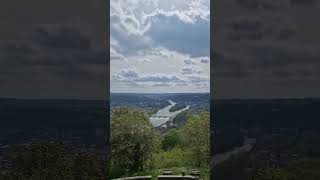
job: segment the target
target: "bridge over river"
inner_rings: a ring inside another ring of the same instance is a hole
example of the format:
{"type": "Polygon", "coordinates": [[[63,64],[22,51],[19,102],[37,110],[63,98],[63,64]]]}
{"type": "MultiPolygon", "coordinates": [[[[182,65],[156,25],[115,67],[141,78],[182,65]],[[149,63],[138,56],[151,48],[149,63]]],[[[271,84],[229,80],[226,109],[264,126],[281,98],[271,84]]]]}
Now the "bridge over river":
{"type": "Polygon", "coordinates": [[[172,112],[169,111],[171,107],[172,107],[176,105],[176,103],[170,100],[167,101],[171,104],[170,105],[162,109],[158,110],[158,112],[149,118],[151,123],[154,127],[159,127],[163,125],[168,122],[173,120],[175,116],[184,111],[190,108],[190,107],[188,104],[185,108],[172,112]]]}

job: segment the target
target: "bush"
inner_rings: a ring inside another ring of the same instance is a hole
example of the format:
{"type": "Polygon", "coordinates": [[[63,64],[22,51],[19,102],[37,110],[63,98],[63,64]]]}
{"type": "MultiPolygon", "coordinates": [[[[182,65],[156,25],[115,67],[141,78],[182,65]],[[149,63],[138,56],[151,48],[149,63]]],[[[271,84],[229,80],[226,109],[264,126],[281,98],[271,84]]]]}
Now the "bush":
{"type": "Polygon", "coordinates": [[[165,134],[163,139],[162,142],[162,149],[166,151],[170,150],[174,148],[179,145],[181,145],[182,141],[180,132],[176,129],[172,129],[170,130],[165,134]]]}
{"type": "Polygon", "coordinates": [[[148,119],[143,112],[134,109],[128,108],[115,108],[111,113],[111,136],[112,162],[111,166],[114,167],[122,168],[128,171],[129,173],[143,170],[144,167],[147,161],[151,156],[154,149],[156,135],[153,128],[148,119]]]}
{"type": "Polygon", "coordinates": [[[154,156],[156,166],[155,164],[155,167],[158,169],[164,168],[181,167],[193,167],[194,165],[193,156],[193,152],[189,150],[183,149],[178,147],[168,151],[164,151],[159,153],[154,156]]]}

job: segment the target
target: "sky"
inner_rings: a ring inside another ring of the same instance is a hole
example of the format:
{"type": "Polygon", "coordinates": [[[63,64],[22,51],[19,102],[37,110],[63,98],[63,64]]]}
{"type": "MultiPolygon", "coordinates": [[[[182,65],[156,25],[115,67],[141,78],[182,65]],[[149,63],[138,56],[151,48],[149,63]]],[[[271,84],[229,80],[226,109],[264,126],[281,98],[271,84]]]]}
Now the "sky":
{"type": "Polygon", "coordinates": [[[175,93],[198,92],[210,92],[210,0],[110,0],[110,84],[111,92],[119,93],[123,92],[140,93],[175,93]]]}
{"type": "Polygon", "coordinates": [[[0,10],[0,97],[13,98],[26,98],[81,99],[106,99],[108,92],[108,82],[109,76],[108,65],[108,31],[106,11],[106,5],[103,1],[81,0],[55,0],[51,1],[35,0],[22,1],[18,0],[1,0],[0,10]]]}
{"type": "Polygon", "coordinates": [[[213,64],[211,74],[213,92],[210,94],[215,98],[291,98],[320,97],[320,37],[319,10],[320,2],[316,0],[279,0],[275,1],[269,0],[225,0],[221,1],[216,1],[212,4],[215,17],[213,19],[214,32],[211,37],[212,42],[213,60],[213,64]]]}
{"type": "Polygon", "coordinates": [[[109,89],[108,78],[111,82],[111,92],[208,92],[211,86],[213,98],[285,98],[320,97],[320,47],[319,0],[234,0],[212,1],[213,16],[210,20],[209,1],[191,0],[151,0],[147,1],[137,0],[111,0],[110,15],[110,24],[107,20],[108,9],[104,1],[80,0],[56,0],[52,1],[34,0],[23,1],[17,0],[1,0],[0,12],[0,97],[31,98],[65,98],[88,99],[106,99],[109,89]],[[109,38],[108,25],[110,26],[110,49],[108,49],[109,38]],[[209,59],[209,49],[214,57],[209,59]],[[213,42],[210,50],[209,40],[213,42]],[[107,68],[111,65],[111,73],[107,68]],[[213,65],[210,70],[210,60],[213,65]],[[210,37],[209,30],[213,32],[210,37]],[[210,21],[213,28],[209,27],[210,21]],[[108,57],[110,52],[110,62],[108,57]]]}

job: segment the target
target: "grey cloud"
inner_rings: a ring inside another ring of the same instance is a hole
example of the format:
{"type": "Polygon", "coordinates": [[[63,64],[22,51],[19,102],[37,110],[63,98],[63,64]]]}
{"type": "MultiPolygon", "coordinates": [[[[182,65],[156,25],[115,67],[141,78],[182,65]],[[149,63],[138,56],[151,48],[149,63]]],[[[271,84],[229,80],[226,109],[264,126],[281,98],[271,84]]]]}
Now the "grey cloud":
{"type": "Polygon", "coordinates": [[[111,23],[110,24],[110,36],[114,39],[119,43],[120,48],[118,49],[117,50],[124,55],[132,55],[137,54],[138,51],[142,49],[150,49],[150,47],[153,47],[153,43],[149,37],[139,35],[131,34],[130,34],[126,31],[120,27],[119,28],[118,24],[114,22],[117,22],[121,20],[115,17],[111,17],[110,22],[113,22],[111,23]]]}
{"type": "Polygon", "coordinates": [[[200,59],[201,63],[207,64],[208,62],[209,64],[209,59],[201,59],[201,61],[200,59]]]}
{"type": "Polygon", "coordinates": [[[159,74],[157,75],[153,75],[143,76],[138,79],[137,78],[137,82],[177,82],[184,81],[180,79],[176,76],[174,76],[163,74],[159,74]]]}
{"type": "Polygon", "coordinates": [[[214,66],[210,70],[215,88],[215,97],[253,98],[288,97],[319,96],[319,82],[320,63],[319,38],[318,34],[320,26],[316,23],[319,12],[317,10],[318,2],[310,0],[303,1],[297,0],[264,1],[258,0],[227,0],[225,1],[216,1],[215,6],[215,34],[212,39],[214,50],[218,51],[211,60],[214,66]],[[237,21],[241,16],[250,19],[257,19],[258,23],[253,22],[252,26],[243,20],[242,21],[246,26],[240,28],[236,26],[235,31],[232,23],[237,21]],[[262,3],[280,3],[276,8],[270,8],[262,3]],[[230,35],[237,38],[232,39],[230,35]]]}
{"type": "Polygon", "coordinates": [[[172,85],[169,83],[156,83],[151,86],[158,87],[167,87],[172,85]]]}
{"type": "Polygon", "coordinates": [[[187,60],[184,60],[184,63],[188,65],[192,64],[196,64],[192,61],[194,60],[189,59],[185,59],[187,60]]]}
{"type": "MultiPolygon", "coordinates": [[[[9,69],[20,69],[20,74],[24,72],[28,75],[29,70],[34,70],[35,67],[38,73],[65,78],[83,78],[94,79],[96,78],[101,79],[95,75],[99,76],[104,73],[101,65],[107,65],[107,54],[105,50],[97,47],[95,48],[91,47],[91,37],[81,33],[79,29],[75,29],[71,27],[55,25],[55,28],[51,29],[47,29],[42,26],[41,28],[37,27],[35,31],[25,40],[13,41],[3,45],[6,49],[3,56],[1,70],[2,72],[4,68],[9,69]],[[88,66],[96,66],[92,69],[88,66]]],[[[16,71],[11,71],[9,73],[13,73],[16,71]]]]}
{"type": "Polygon", "coordinates": [[[187,77],[189,81],[189,82],[194,83],[204,82],[208,82],[210,80],[208,78],[200,76],[189,76],[187,77]]]}
{"type": "Polygon", "coordinates": [[[136,71],[129,69],[122,69],[120,73],[121,76],[128,77],[134,77],[135,78],[139,76],[139,75],[136,71]]]}
{"type": "Polygon", "coordinates": [[[190,67],[184,67],[181,69],[181,73],[185,75],[190,74],[200,74],[203,72],[201,70],[190,67]]]}
{"type": "Polygon", "coordinates": [[[187,67],[181,69],[181,71],[182,74],[192,74],[193,73],[193,69],[191,68],[185,68],[187,67]]]}
{"type": "Polygon", "coordinates": [[[0,91],[1,97],[30,98],[64,98],[87,99],[105,99],[107,94],[108,85],[107,80],[109,80],[107,51],[105,49],[106,41],[108,37],[106,21],[107,17],[105,2],[100,1],[72,0],[65,1],[61,0],[50,1],[32,0],[27,1],[9,0],[5,0],[1,2],[0,12],[1,34],[0,41],[0,82],[1,86],[0,91]]]}
{"type": "Polygon", "coordinates": [[[137,72],[131,69],[122,69],[119,74],[113,75],[113,79],[120,82],[138,82],[142,83],[147,82],[162,83],[179,82],[183,82],[183,80],[174,75],[162,74],[140,74],[137,72]]]}

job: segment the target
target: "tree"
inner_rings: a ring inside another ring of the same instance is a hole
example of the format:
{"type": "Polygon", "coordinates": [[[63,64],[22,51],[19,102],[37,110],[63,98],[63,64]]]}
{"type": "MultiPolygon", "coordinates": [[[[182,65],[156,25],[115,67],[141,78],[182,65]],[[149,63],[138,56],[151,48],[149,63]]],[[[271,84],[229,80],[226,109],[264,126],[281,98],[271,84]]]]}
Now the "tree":
{"type": "Polygon", "coordinates": [[[164,136],[164,138],[162,142],[162,149],[166,151],[171,149],[175,147],[180,144],[181,144],[181,137],[180,132],[176,129],[172,129],[168,131],[164,136]]]}
{"type": "Polygon", "coordinates": [[[268,169],[261,169],[257,171],[253,179],[256,180],[290,180],[288,179],[286,174],[284,174],[284,172],[278,169],[266,168],[268,169]]]}
{"type": "Polygon", "coordinates": [[[273,168],[267,168],[258,170],[255,175],[255,180],[298,180],[303,179],[312,180],[316,180],[320,179],[320,170],[319,172],[320,166],[320,160],[315,158],[316,159],[303,159],[296,161],[291,162],[287,167],[281,168],[271,169],[273,168]]]}
{"type": "Polygon", "coordinates": [[[205,166],[209,166],[210,162],[210,114],[207,112],[203,112],[196,115],[191,116],[188,120],[186,124],[182,129],[183,136],[185,139],[186,145],[193,151],[194,155],[194,161],[198,167],[205,166]]]}
{"type": "Polygon", "coordinates": [[[112,166],[114,168],[118,168],[123,169],[130,172],[135,172],[143,170],[145,162],[150,158],[154,145],[154,140],[156,136],[153,127],[150,123],[148,119],[143,112],[134,109],[128,108],[114,108],[111,113],[111,134],[112,166]]]}
{"type": "Polygon", "coordinates": [[[59,142],[41,142],[39,143],[33,143],[29,146],[22,146],[12,147],[7,154],[5,158],[11,162],[12,166],[7,174],[2,176],[0,174],[0,179],[24,179],[29,180],[46,179],[59,179],[63,180],[66,179],[70,180],[75,179],[86,179],[99,180],[106,179],[106,165],[105,160],[101,159],[94,154],[84,153],[71,150],[66,148],[65,145],[59,142]]]}

